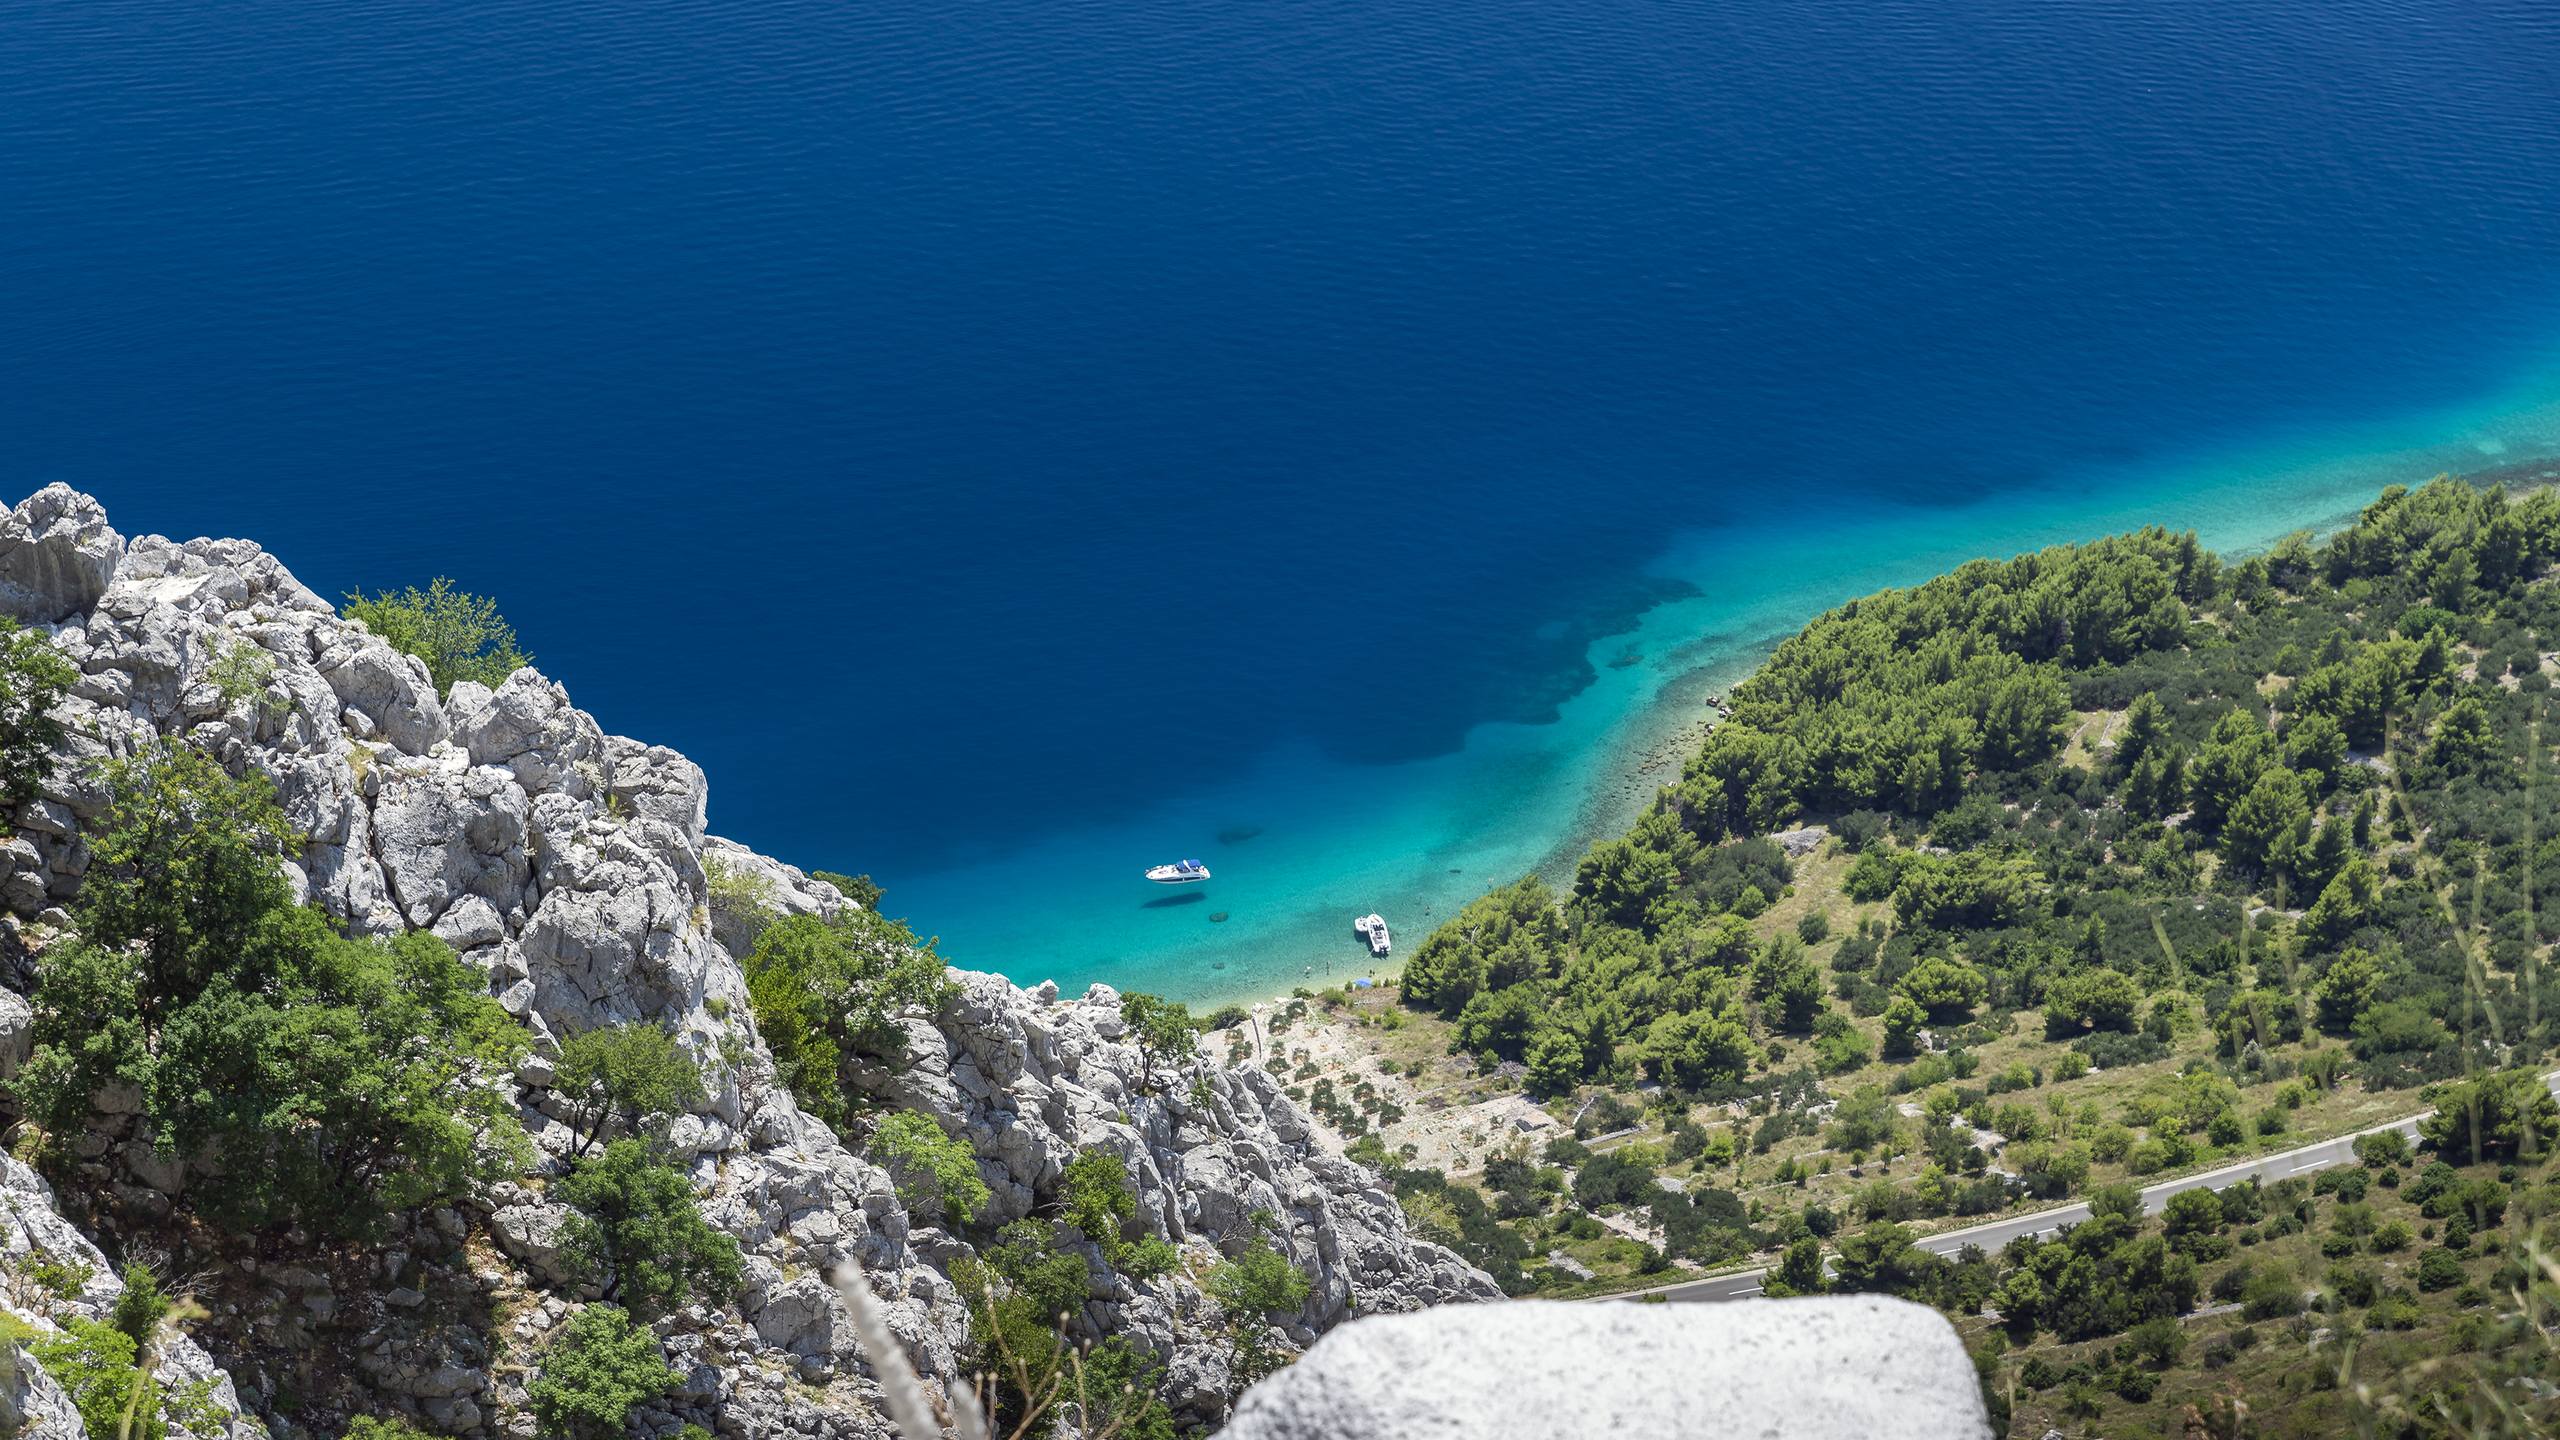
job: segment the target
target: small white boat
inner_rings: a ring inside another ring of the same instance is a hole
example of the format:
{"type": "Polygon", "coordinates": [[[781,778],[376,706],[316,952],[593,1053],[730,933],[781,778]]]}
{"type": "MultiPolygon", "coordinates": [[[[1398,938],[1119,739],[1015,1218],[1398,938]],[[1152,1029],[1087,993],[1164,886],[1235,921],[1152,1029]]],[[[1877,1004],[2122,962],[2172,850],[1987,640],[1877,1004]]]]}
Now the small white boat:
{"type": "Polygon", "coordinates": [[[1354,930],[1365,938],[1374,956],[1385,957],[1391,953],[1391,939],[1388,925],[1381,915],[1374,913],[1354,921],[1354,930]]]}
{"type": "Polygon", "coordinates": [[[1183,884],[1203,882],[1211,878],[1211,871],[1198,859],[1186,859],[1177,863],[1156,865],[1145,871],[1145,877],[1151,881],[1162,884],[1183,884]]]}

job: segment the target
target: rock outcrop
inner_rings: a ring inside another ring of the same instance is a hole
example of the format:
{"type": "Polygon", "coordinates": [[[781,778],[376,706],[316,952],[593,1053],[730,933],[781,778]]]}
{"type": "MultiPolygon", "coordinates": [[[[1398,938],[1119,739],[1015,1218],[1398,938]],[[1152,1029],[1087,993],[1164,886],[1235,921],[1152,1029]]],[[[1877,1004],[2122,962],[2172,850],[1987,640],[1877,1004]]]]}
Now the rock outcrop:
{"type": "Polygon", "coordinates": [[[1328,1334],[1294,1366],[1251,1390],[1221,1440],[1612,1440],[1656,1436],[1901,1437],[1905,1440],[1989,1440],[1990,1428],[1972,1364],[1947,1319],[1922,1305],[1876,1296],[1692,1305],[1522,1303],[1367,1319],[1328,1334]]]}
{"type": "MultiPolygon", "coordinates": [[[[886,1435],[871,1375],[825,1275],[851,1257],[870,1275],[898,1339],[930,1384],[959,1384],[968,1320],[947,1271],[968,1244],[907,1212],[886,1172],[792,1104],[754,1032],[739,956],[752,931],[714,902],[712,873],[748,876],[772,911],[829,915],[851,903],[828,884],[706,833],[708,786],[701,770],[673,751],[610,735],[538,671],[521,669],[494,689],[464,681],[440,699],[423,664],[338,614],[254,543],[120,537],[94,500],[56,485],[0,519],[0,612],[46,630],[81,675],[60,713],[71,734],[52,778],[0,852],[0,901],[37,945],[65,925],[89,858],[81,830],[104,806],[93,763],[172,739],[271,778],[303,846],[290,876],[300,895],[360,936],[432,930],[488,975],[493,995],[532,1032],[536,1055],[520,1073],[526,1121],[554,1174],[569,1143],[548,1062],[562,1038],[606,1024],[648,1020],[674,1033],[713,1077],[710,1099],[671,1134],[713,1220],[741,1240],[748,1279],[733,1305],[698,1309],[661,1328],[685,1387],[640,1420],[650,1434],[697,1422],[731,1437],[886,1435]]],[[[1151,1092],[1107,988],[1074,998],[957,971],[958,1000],[907,1025],[913,1065],[875,1078],[881,1098],[922,1111],[971,1144],[1002,1220],[1052,1199],[1065,1162],[1098,1146],[1129,1165],[1148,1230],[1206,1260],[1245,1241],[1257,1210],[1274,1216],[1313,1293],[1280,1333],[1300,1346],[1346,1316],[1494,1296],[1484,1275],[1408,1233],[1394,1200],[1367,1171],[1320,1154],[1299,1112],[1261,1071],[1201,1067],[1151,1092]]],[[[531,1187],[424,1218],[419,1253],[464,1253],[479,1235],[512,1271],[481,1280],[521,1298],[504,1330],[459,1335],[417,1299],[410,1268],[356,1305],[319,1277],[303,1288],[301,1348],[344,1346],[376,1411],[415,1414],[454,1435],[530,1435],[523,1362],[579,1301],[554,1264],[559,1217],[531,1187]]],[[[1215,1309],[1185,1269],[1140,1285],[1117,1276],[1079,1321],[1087,1334],[1125,1334],[1165,1362],[1176,1406],[1195,1422],[1216,1418],[1234,1398],[1223,1344],[1202,1320],[1215,1309]]],[[[184,1176],[134,1143],[84,1173],[125,1193],[177,1187],[184,1176]]],[[[24,1056],[25,1007],[0,998],[0,1070],[24,1056]]],[[[247,1320],[210,1338],[247,1356],[265,1337],[247,1320]]],[[[250,1408],[272,1410],[273,1393],[251,1384],[250,1408]]]]}
{"type": "MultiPolygon", "coordinates": [[[[59,1213],[50,1186],[19,1160],[0,1154],[0,1308],[23,1325],[41,1333],[57,1333],[66,1320],[105,1321],[125,1286],[98,1247],[59,1213]]],[[[176,1431],[190,1440],[254,1440],[263,1430],[246,1416],[232,1380],[196,1340],[180,1334],[166,1343],[157,1378],[166,1391],[187,1394],[202,1402],[186,1408],[201,1421],[176,1425],[176,1431]]],[[[85,1440],[85,1431],[71,1399],[31,1356],[19,1349],[0,1368],[0,1412],[14,1411],[28,1433],[52,1440],[85,1440]]]]}

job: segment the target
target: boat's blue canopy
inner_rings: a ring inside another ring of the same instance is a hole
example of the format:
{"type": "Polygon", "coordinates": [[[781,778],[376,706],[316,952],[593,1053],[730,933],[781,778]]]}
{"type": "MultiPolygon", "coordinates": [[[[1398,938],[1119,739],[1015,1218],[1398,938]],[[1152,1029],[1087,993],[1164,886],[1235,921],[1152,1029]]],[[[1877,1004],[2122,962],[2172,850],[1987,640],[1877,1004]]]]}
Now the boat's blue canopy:
{"type": "Polygon", "coordinates": [[[1187,859],[1181,862],[1182,868],[1195,870],[1205,868],[1198,859],[1187,859]]]}

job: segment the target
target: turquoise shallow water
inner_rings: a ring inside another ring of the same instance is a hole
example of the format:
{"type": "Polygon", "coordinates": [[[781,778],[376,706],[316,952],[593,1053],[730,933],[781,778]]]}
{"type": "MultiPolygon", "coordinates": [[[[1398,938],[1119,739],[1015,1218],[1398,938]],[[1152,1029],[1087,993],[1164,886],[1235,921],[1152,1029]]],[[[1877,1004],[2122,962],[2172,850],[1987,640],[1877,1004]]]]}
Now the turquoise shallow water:
{"type": "MultiPolygon", "coordinates": [[[[1455,752],[1404,765],[1348,765],[1300,750],[1273,753],[1251,772],[1118,823],[1059,833],[994,862],[909,880],[891,900],[964,963],[996,962],[1014,978],[1151,989],[1197,1002],[1244,1000],[1378,972],[1350,921],[1375,908],[1395,925],[1402,953],[1474,895],[1535,870],[1564,885],[1582,848],[1630,823],[1691,748],[1701,695],[1729,688],[1776,642],[1823,608],[1883,586],[1914,583],[1980,555],[2004,555],[2156,523],[2194,531],[2226,554],[2264,547],[2289,532],[2339,524],[2388,484],[2519,467],[2560,453],[2560,366],[2466,406],[2266,434],[2251,444],[2133,466],[2086,466],[2029,496],[2005,495],[1955,507],[1859,506],[1854,513],[1677,537],[1647,569],[1698,592],[1654,606],[1588,650],[1595,678],[1546,724],[1480,724],[1455,752]],[[1133,881],[1132,858],[1193,855],[1212,865],[1213,881],[1162,893],[1133,881]]],[[[1375,693],[1345,703],[1398,704],[1399,679],[1387,674],[1375,693]]]]}

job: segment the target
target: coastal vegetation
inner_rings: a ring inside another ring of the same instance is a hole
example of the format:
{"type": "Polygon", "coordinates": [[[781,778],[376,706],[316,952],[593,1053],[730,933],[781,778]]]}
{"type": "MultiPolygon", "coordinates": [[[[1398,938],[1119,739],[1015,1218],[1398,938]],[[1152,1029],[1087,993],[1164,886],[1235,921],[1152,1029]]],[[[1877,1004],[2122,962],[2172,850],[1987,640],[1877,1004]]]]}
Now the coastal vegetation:
{"type": "Polygon", "coordinates": [[[395,594],[387,590],[369,597],[360,590],[343,597],[341,613],[360,622],[398,649],[424,661],[438,693],[448,693],[456,682],[469,680],[495,689],[515,671],[533,663],[533,657],[520,649],[515,631],[498,611],[494,599],[456,589],[449,579],[437,576],[424,591],[412,585],[395,594]]]}
{"type": "Polygon", "coordinates": [[[942,960],[903,924],[866,909],[849,911],[831,920],[806,915],[785,917],[764,927],[743,963],[757,1025],[783,1081],[806,1111],[842,1130],[854,1111],[846,1087],[848,1065],[895,1055],[903,1041],[894,1023],[900,1015],[937,1006],[953,991],[942,960]]]}
{"type": "Polygon", "coordinates": [[[187,1192],[210,1220],[248,1232],[298,1227],[333,1238],[364,1236],[400,1212],[453,1199],[475,1184],[518,1174],[530,1156],[502,1078],[527,1047],[522,1028],[489,997],[485,979],[435,936],[415,932],[387,942],[342,937],[316,911],[292,904],[275,858],[292,837],[263,778],[234,778],[197,750],[166,744],[102,765],[96,778],[108,797],[76,914],[77,938],[48,952],[35,992],[34,1052],[15,1082],[15,1098],[65,1161],[110,1094],[128,1095],[155,1145],[173,1160],[220,1153],[187,1192]]]}
{"type": "MultiPolygon", "coordinates": [[[[1414,1167],[1373,1132],[1353,1148],[1386,1166],[1415,1220],[1524,1294],[1668,1284],[1695,1270],[1762,1265],[1771,1290],[1886,1289],[1938,1303],[1986,1341],[1986,1386],[2018,1411],[2076,1424],[2110,1404],[2109,1434],[2177,1431],[2152,1390],[2201,1406],[2228,1368],[2285,1392],[2381,1377],[2389,1355],[2437,1354],[2411,1412],[2495,1394],[2551,1284],[2533,1257],[2552,1249],[2549,945],[2560,933],[2551,650],[2560,649],[2560,498],[2440,482],[2385,494],[2325,544],[2298,537],[2236,564],[2158,529],[1994,562],[1841,606],[1779,645],[1682,773],[1628,833],[1593,846],[1562,893],[1531,877],[1478,898],[1418,946],[1399,980],[1404,1032],[1374,1036],[1383,1069],[1430,1064],[1429,1047],[1549,1102],[1556,1138],[1481,1138],[1452,1169],[1414,1167]],[[2154,1223],[2129,1196],[2159,1179],[2432,1110],[2418,1152],[2355,1182],[2322,1177],[2181,1203],[2154,1223]],[[1925,1232],[2078,1198],[2094,1216],[2062,1237],[1948,1258],[1913,1247],[1925,1232]],[[2241,1306],[2283,1278],[2302,1293],[2245,1362],[2211,1366],[2193,1312],[2224,1284],[2241,1306]],[[2335,1207],[2349,1218],[2308,1258],[2294,1238],[2335,1207]],[[2310,1258],[2371,1274],[2342,1293],[2310,1258]]],[[[1328,1088],[1280,1039],[1274,1070],[1328,1088]]],[[[1377,1022],[1379,1001],[1335,995],[1331,1009],[1377,1022]]]]}

